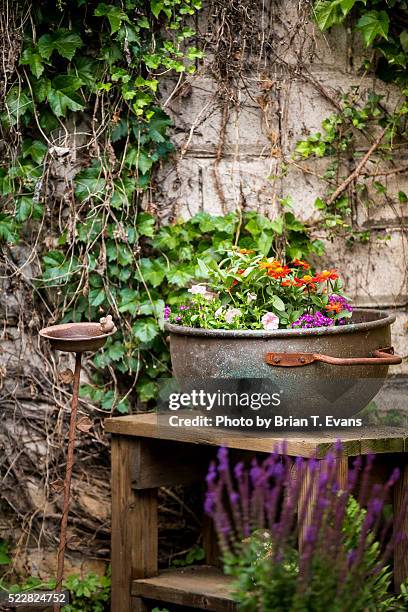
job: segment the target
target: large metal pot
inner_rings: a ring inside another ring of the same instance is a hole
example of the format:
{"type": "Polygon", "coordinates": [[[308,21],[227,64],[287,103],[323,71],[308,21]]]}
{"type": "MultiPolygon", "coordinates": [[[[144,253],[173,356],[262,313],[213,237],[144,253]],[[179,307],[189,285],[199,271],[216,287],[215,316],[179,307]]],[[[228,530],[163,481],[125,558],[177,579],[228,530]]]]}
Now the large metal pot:
{"type": "Polygon", "coordinates": [[[389,365],[401,363],[401,357],[395,355],[391,345],[391,333],[390,326],[395,320],[395,316],[382,311],[355,309],[353,313],[353,323],[343,326],[306,329],[281,329],[272,331],[254,330],[214,330],[185,327],[166,323],[165,330],[169,332],[172,366],[176,378],[185,389],[189,381],[201,381],[205,387],[222,379],[234,379],[235,388],[249,392],[262,391],[262,381],[270,381],[281,394],[281,405],[273,412],[298,417],[311,415],[348,417],[356,414],[370,402],[380,389],[387,375],[389,365]]]}

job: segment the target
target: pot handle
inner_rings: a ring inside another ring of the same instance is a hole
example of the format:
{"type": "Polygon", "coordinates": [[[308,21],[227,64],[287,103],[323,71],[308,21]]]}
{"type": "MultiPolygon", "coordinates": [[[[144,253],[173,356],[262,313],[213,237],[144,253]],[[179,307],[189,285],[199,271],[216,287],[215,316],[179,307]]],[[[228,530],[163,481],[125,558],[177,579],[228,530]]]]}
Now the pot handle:
{"type": "Polygon", "coordinates": [[[320,362],[327,363],[331,365],[349,366],[356,365],[394,365],[402,363],[402,357],[398,355],[394,354],[394,347],[386,347],[373,351],[370,357],[340,358],[316,353],[279,353],[275,352],[266,354],[265,358],[265,362],[271,366],[286,367],[294,367],[307,365],[316,362],[320,362]]]}

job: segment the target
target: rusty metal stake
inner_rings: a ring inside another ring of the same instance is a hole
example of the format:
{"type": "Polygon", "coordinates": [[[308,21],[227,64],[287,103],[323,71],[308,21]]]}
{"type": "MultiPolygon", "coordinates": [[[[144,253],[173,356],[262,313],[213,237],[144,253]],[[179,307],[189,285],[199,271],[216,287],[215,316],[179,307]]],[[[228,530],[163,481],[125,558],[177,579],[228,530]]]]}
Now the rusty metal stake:
{"type": "MultiPolygon", "coordinates": [[[[70,502],[70,494],[74,457],[80,376],[81,364],[81,356],[83,352],[96,350],[103,347],[107,339],[117,331],[111,315],[101,318],[99,322],[83,322],[54,325],[40,330],[40,336],[50,342],[52,348],[62,351],[75,353],[75,368],[73,380],[73,394],[72,398],[68,444],[67,452],[66,473],[64,483],[64,494],[60,533],[60,540],[57,561],[57,578],[56,589],[58,593],[62,591],[65,552],[66,546],[68,517],[70,502]]],[[[62,604],[56,603],[53,608],[54,612],[60,610],[62,604]]]]}
{"type": "MultiPolygon", "coordinates": [[[[72,475],[74,460],[74,452],[76,432],[76,426],[81,364],[81,353],[75,353],[75,366],[73,382],[73,394],[72,399],[67,454],[66,471],[64,483],[64,495],[60,531],[60,540],[57,560],[57,580],[56,589],[59,593],[62,591],[65,551],[66,546],[68,517],[70,502],[70,494],[72,475]]],[[[54,612],[58,612],[61,606],[58,603],[54,605],[54,612]]]]}

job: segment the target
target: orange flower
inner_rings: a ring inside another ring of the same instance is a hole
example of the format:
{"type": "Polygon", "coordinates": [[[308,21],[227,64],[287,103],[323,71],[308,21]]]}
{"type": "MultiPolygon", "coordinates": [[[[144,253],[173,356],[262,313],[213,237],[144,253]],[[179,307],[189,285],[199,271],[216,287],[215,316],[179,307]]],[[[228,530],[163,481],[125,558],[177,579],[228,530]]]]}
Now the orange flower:
{"type": "Polygon", "coordinates": [[[294,281],[290,280],[291,279],[286,279],[281,282],[281,286],[284,287],[294,286],[295,285],[294,281]]]}
{"type": "Polygon", "coordinates": [[[239,250],[239,253],[242,254],[254,254],[255,252],[255,250],[242,248],[242,249],[239,250]]]}
{"type": "Polygon", "coordinates": [[[330,280],[334,280],[338,279],[338,275],[335,269],[331,269],[333,270],[324,270],[316,275],[316,281],[319,282],[324,282],[330,280]]]}
{"type": "Polygon", "coordinates": [[[267,274],[269,276],[276,279],[286,277],[290,272],[290,270],[288,266],[275,266],[277,267],[268,269],[267,274]]]}
{"type": "Polygon", "coordinates": [[[268,261],[259,263],[259,267],[262,269],[274,269],[278,267],[282,267],[283,265],[280,261],[276,260],[272,260],[271,262],[268,261]]]}
{"type": "Polygon", "coordinates": [[[293,258],[292,264],[297,267],[301,267],[305,269],[309,269],[310,267],[310,265],[306,262],[303,260],[302,260],[295,258],[294,260],[293,258]]]}
{"type": "Polygon", "coordinates": [[[243,269],[239,269],[237,272],[238,275],[241,275],[247,270],[243,269]]]}
{"type": "Polygon", "coordinates": [[[300,287],[307,287],[312,290],[316,290],[316,284],[317,278],[310,275],[305,275],[301,278],[295,277],[295,286],[300,287]]]}
{"type": "Polygon", "coordinates": [[[343,309],[343,307],[341,303],[339,302],[333,302],[329,304],[325,307],[326,312],[327,311],[331,311],[333,312],[340,313],[343,309]]]}

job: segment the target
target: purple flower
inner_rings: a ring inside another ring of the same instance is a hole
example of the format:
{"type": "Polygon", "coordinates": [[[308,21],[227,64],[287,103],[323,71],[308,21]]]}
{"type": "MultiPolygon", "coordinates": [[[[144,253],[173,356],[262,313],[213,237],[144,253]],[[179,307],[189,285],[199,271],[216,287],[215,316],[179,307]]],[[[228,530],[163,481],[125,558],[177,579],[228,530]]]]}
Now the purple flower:
{"type": "Polygon", "coordinates": [[[348,311],[348,312],[352,312],[353,310],[352,306],[348,303],[347,299],[342,296],[335,294],[331,294],[329,297],[329,304],[338,303],[341,305],[342,309],[348,311]]]}
{"type": "Polygon", "coordinates": [[[304,314],[296,321],[292,324],[292,328],[305,328],[326,327],[334,325],[334,321],[332,318],[324,316],[319,310],[314,314],[304,314]]]}
{"type": "Polygon", "coordinates": [[[206,514],[212,514],[215,508],[216,502],[216,493],[213,491],[207,491],[205,499],[204,508],[206,514]]]}
{"type": "Polygon", "coordinates": [[[170,306],[166,305],[164,308],[164,319],[167,320],[169,319],[171,313],[171,309],[170,306]]]}

